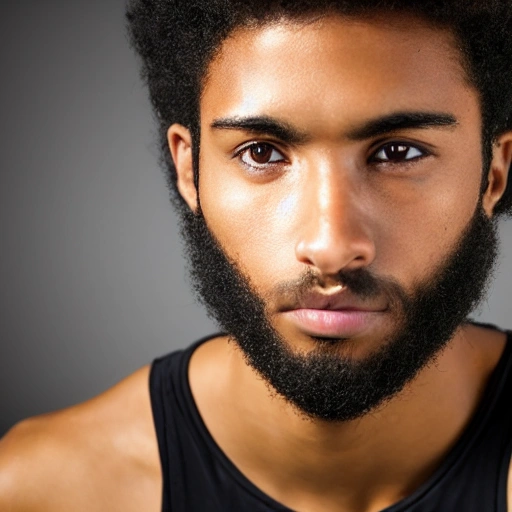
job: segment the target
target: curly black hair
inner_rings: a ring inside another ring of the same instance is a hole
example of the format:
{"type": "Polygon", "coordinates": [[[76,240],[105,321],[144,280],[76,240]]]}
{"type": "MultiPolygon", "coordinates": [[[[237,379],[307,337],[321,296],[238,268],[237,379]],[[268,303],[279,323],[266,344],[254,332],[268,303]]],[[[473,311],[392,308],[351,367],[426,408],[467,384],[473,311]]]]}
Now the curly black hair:
{"type": "MultiPolygon", "coordinates": [[[[469,80],[479,93],[482,113],[484,163],[489,164],[493,141],[500,135],[512,128],[512,0],[218,0],[128,0],[126,15],[131,43],[142,59],[142,75],[149,88],[150,96],[159,127],[162,155],[172,199],[179,213],[184,213],[185,204],[176,188],[176,171],[167,146],[166,133],[170,124],[179,123],[191,130],[196,171],[199,151],[199,100],[207,68],[224,39],[237,27],[256,26],[280,19],[296,19],[332,13],[338,13],[345,16],[367,16],[388,12],[408,13],[418,16],[434,26],[451,30],[459,46],[469,80]]],[[[512,214],[512,179],[495,210],[496,214],[512,214]]]]}

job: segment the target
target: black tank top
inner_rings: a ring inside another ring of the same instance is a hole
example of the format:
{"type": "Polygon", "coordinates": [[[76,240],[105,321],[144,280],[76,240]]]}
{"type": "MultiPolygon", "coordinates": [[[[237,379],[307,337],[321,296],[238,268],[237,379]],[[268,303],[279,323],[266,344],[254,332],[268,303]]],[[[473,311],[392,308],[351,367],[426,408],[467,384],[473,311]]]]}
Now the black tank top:
{"type": "MultiPolygon", "coordinates": [[[[175,352],[154,361],[150,375],[150,390],[153,413],[160,454],[163,480],[163,497],[162,512],[247,512],[292,511],[265,494],[248,480],[225,455],[210,435],[195,405],[188,382],[188,365],[191,355],[197,346],[216,336],[210,336],[199,341],[187,349],[175,352]]],[[[434,475],[411,495],[381,512],[507,512],[507,479],[512,450],[512,414],[511,407],[512,385],[512,336],[509,332],[506,348],[490,380],[479,408],[464,433],[434,475]]]]}

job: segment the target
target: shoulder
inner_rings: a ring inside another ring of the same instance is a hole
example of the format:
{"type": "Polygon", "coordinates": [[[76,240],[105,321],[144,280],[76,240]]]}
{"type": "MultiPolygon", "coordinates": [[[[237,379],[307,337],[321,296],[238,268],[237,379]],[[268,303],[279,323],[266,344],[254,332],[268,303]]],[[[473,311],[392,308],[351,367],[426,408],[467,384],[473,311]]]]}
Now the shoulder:
{"type": "Polygon", "coordinates": [[[0,509],[12,512],[88,510],[142,510],[133,506],[143,498],[149,507],[143,506],[144,510],[158,510],[159,503],[151,507],[151,496],[160,497],[160,469],[157,443],[154,433],[148,386],[149,367],[144,367],[104,393],[82,404],[53,413],[25,420],[14,427],[0,442],[0,509]]]}

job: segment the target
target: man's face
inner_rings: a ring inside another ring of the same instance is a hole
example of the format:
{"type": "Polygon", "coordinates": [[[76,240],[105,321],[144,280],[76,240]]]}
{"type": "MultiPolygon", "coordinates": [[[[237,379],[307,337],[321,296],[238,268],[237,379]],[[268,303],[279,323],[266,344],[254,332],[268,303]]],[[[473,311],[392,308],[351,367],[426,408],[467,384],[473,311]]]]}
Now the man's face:
{"type": "Polygon", "coordinates": [[[206,231],[196,228],[188,243],[195,248],[195,273],[204,297],[222,324],[231,330],[250,362],[277,390],[307,414],[325,419],[337,420],[355,418],[394,394],[437,354],[478,299],[492,263],[496,240],[479,201],[482,175],[481,123],[478,96],[468,85],[449,34],[425,26],[412,19],[360,21],[331,17],[307,24],[288,23],[238,31],[227,40],[210,66],[201,101],[200,211],[220,250],[216,254],[206,231]]]}

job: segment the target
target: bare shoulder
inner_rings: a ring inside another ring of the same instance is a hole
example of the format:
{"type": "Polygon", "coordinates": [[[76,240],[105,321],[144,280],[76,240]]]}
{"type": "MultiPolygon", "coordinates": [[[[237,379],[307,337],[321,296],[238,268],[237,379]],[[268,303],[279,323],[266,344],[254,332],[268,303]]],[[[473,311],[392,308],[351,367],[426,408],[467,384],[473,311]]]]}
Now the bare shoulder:
{"type": "Polygon", "coordinates": [[[25,420],[14,427],[0,442],[0,510],[9,512],[107,510],[118,511],[145,510],[158,512],[160,505],[161,483],[158,449],[154,432],[148,385],[149,367],[144,367],[104,393],[82,404],[60,411],[25,420]]]}

